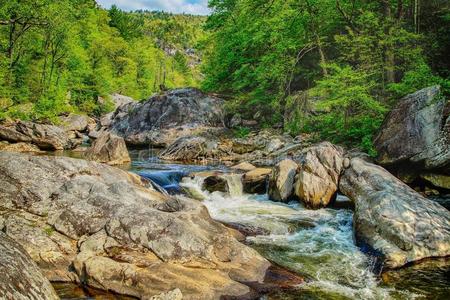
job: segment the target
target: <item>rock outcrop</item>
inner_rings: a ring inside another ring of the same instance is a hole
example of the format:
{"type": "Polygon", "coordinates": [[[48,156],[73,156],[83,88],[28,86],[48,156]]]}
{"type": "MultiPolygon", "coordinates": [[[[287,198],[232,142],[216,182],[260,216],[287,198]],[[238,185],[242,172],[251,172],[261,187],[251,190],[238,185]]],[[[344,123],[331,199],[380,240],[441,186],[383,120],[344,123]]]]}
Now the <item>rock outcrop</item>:
{"type": "Polygon", "coordinates": [[[59,150],[70,149],[78,145],[73,143],[64,129],[53,125],[41,124],[25,121],[19,121],[17,122],[0,125],[0,140],[4,140],[13,143],[23,142],[35,144],[42,150],[59,150]]]}
{"type": "Polygon", "coordinates": [[[240,163],[231,167],[231,169],[238,171],[241,171],[246,172],[251,171],[255,169],[256,169],[256,167],[250,163],[246,162],[241,162],[243,163],[240,163]]]}
{"type": "Polygon", "coordinates": [[[289,159],[285,159],[278,163],[274,168],[269,179],[269,198],[276,201],[286,202],[293,193],[295,177],[297,173],[298,165],[293,161],[289,159]]]}
{"type": "Polygon", "coordinates": [[[447,166],[450,162],[450,119],[444,115],[444,109],[447,103],[445,99],[442,95],[438,86],[433,86],[419,91],[400,100],[396,107],[389,113],[380,129],[379,133],[375,139],[375,146],[379,154],[378,161],[382,164],[388,165],[407,161],[408,162],[420,164],[426,169],[433,169],[447,166]]]}
{"type": "Polygon", "coordinates": [[[109,128],[112,132],[123,137],[128,144],[140,145],[167,146],[180,137],[194,135],[210,128],[223,128],[223,112],[222,110],[223,100],[215,97],[209,96],[194,88],[172,90],[164,94],[155,96],[143,102],[133,102],[120,106],[113,114],[109,128]]]}
{"type": "Polygon", "coordinates": [[[370,163],[358,158],[353,158],[341,177],[340,182],[340,191],[354,201],[355,205],[354,222],[355,234],[359,243],[363,245],[368,245],[384,258],[386,267],[391,268],[400,267],[408,263],[430,257],[450,256],[450,212],[435,202],[425,198],[413,190],[381,167],[370,163]]]}
{"type": "Polygon", "coordinates": [[[47,278],[41,273],[39,268],[22,247],[0,230],[0,272],[1,276],[0,285],[0,299],[7,299],[24,300],[29,299],[44,300],[59,299],[47,278]]]}
{"type": "Polygon", "coordinates": [[[406,174],[410,177],[419,177],[422,172],[438,174],[450,178],[450,119],[449,110],[445,108],[450,105],[441,92],[439,86],[433,86],[409,95],[400,100],[396,106],[387,116],[374,141],[375,147],[379,154],[378,162],[388,168],[395,173],[406,174]]]}
{"type": "Polygon", "coordinates": [[[90,286],[140,298],[147,298],[179,288],[183,295],[183,299],[216,299],[222,296],[243,296],[251,290],[244,282],[261,282],[270,263],[253,250],[238,242],[227,228],[211,219],[207,210],[200,202],[182,197],[173,197],[162,194],[153,189],[149,182],[139,176],[99,163],[62,157],[32,156],[14,153],[0,152],[0,208],[4,213],[0,214],[0,226],[3,232],[21,244],[50,279],[61,281],[80,281],[90,286]]]}
{"type": "Polygon", "coordinates": [[[246,193],[255,194],[265,194],[267,191],[267,185],[269,176],[273,170],[270,168],[257,168],[252,170],[245,173],[242,177],[243,189],[246,193]]]}
{"type": "Polygon", "coordinates": [[[86,152],[86,158],[91,160],[112,165],[118,165],[126,163],[131,161],[124,139],[118,136],[114,135],[110,133],[105,133],[95,140],[90,148],[86,152]]]}
{"type": "Polygon", "coordinates": [[[295,159],[300,165],[295,184],[295,193],[306,207],[315,209],[327,206],[335,198],[338,188],[339,178],[343,165],[343,149],[328,142],[322,142],[307,149],[298,157],[295,159]]]}
{"type": "Polygon", "coordinates": [[[164,160],[177,161],[193,161],[207,159],[220,159],[229,154],[226,148],[222,147],[218,141],[214,139],[210,139],[202,136],[189,136],[179,138],[170,145],[163,151],[160,153],[159,157],[164,160]]]}
{"type": "Polygon", "coordinates": [[[66,132],[75,131],[81,132],[86,131],[87,127],[88,127],[89,123],[92,123],[92,121],[88,116],[84,115],[68,114],[70,115],[60,117],[61,126],[66,132]]]}
{"type": "Polygon", "coordinates": [[[0,142],[0,151],[17,152],[35,152],[33,153],[43,152],[35,145],[31,144],[22,142],[14,143],[10,143],[3,141],[4,142],[0,142]]]}

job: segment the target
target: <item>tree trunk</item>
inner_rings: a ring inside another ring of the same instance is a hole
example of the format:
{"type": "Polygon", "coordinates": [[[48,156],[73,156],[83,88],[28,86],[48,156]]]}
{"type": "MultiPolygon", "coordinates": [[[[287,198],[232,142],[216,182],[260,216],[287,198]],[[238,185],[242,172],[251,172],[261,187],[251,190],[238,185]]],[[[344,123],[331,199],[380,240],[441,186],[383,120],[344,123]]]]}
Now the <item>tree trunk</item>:
{"type": "Polygon", "coordinates": [[[320,57],[321,66],[323,75],[325,76],[329,75],[328,74],[326,67],[326,61],[327,63],[326,57],[322,48],[321,42],[319,36],[316,34],[315,33],[316,39],[316,43],[320,57]]]}
{"type": "MultiPolygon", "coordinates": [[[[384,52],[385,60],[385,64],[386,80],[388,84],[390,83],[394,83],[395,81],[395,59],[394,52],[391,45],[387,45],[385,48],[385,54],[384,52]]],[[[389,24],[392,22],[391,9],[389,0],[382,0],[383,10],[384,19],[385,23],[389,24]]],[[[390,25],[388,26],[387,26],[385,31],[386,35],[390,35],[391,34],[391,30],[393,29],[391,25],[390,25]]]]}

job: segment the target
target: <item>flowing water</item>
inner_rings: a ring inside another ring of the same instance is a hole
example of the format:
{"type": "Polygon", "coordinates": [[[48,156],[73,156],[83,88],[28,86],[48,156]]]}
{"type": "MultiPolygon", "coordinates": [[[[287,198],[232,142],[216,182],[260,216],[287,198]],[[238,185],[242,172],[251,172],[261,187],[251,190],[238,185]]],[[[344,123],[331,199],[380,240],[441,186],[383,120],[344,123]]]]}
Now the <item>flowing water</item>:
{"type": "Polygon", "coordinates": [[[440,260],[438,267],[423,266],[419,265],[399,271],[390,272],[381,277],[374,273],[374,262],[355,245],[353,237],[352,222],[353,212],[347,209],[331,209],[309,210],[297,203],[284,204],[267,200],[267,195],[250,195],[242,193],[242,184],[235,184],[240,175],[227,175],[228,184],[234,187],[228,193],[216,192],[210,193],[201,189],[202,182],[201,178],[185,179],[179,184],[189,190],[193,189],[202,195],[203,202],[214,219],[227,223],[237,223],[263,229],[271,234],[251,237],[247,237],[247,242],[264,256],[279,265],[303,275],[308,280],[296,290],[285,293],[277,293],[267,296],[268,299],[423,299],[450,299],[450,263],[446,260],[440,260]]]}
{"type": "Polygon", "coordinates": [[[284,291],[275,291],[261,298],[269,300],[292,299],[450,299],[450,264],[448,259],[434,260],[397,271],[388,272],[381,275],[374,273],[374,263],[354,243],[352,224],[353,212],[348,209],[331,209],[307,210],[297,202],[286,204],[269,201],[267,195],[251,195],[243,193],[240,175],[226,174],[222,176],[227,182],[229,193],[215,192],[211,193],[202,189],[203,179],[199,177],[184,177],[188,173],[212,170],[228,171],[226,167],[219,165],[195,165],[167,164],[153,158],[153,152],[131,151],[132,163],[129,169],[152,180],[172,193],[187,191],[193,197],[202,201],[208,209],[212,218],[225,223],[237,223],[251,226],[270,234],[248,237],[246,242],[269,260],[305,277],[305,283],[294,290],[284,291]]]}

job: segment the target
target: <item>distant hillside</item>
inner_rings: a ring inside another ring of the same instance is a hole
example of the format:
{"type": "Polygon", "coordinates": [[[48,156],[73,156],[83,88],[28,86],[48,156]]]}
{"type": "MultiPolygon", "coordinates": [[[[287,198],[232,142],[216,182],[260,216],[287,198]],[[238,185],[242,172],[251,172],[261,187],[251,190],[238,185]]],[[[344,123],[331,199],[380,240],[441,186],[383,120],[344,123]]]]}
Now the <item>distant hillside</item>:
{"type": "Polygon", "coordinates": [[[54,120],[57,115],[67,112],[76,111],[91,114],[98,114],[111,109],[111,106],[97,101],[99,96],[104,97],[116,92],[138,99],[145,98],[163,89],[185,86],[198,86],[200,78],[199,65],[201,57],[198,47],[204,37],[203,29],[204,17],[185,15],[176,15],[154,12],[124,12],[116,7],[106,10],[100,8],[94,0],[83,0],[39,1],[39,6],[32,0],[0,2],[0,118],[43,119],[54,120]]]}

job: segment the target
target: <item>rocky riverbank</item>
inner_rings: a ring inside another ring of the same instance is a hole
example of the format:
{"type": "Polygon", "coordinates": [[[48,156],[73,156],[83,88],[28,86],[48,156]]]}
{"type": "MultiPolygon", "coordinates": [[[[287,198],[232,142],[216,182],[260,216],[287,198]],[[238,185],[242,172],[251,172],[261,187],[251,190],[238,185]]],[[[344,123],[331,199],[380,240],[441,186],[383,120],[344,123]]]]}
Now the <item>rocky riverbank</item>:
{"type": "MultiPolygon", "coordinates": [[[[272,288],[281,289],[302,283],[304,278],[275,269],[265,257],[240,242],[256,241],[279,232],[270,225],[266,227],[224,217],[223,211],[239,208],[233,206],[217,209],[210,197],[228,195],[232,198],[219,198],[225,202],[245,195],[265,195],[282,206],[270,206],[283,212],[282,232],[290,233],[293,228],[314,228],[317,220],[290,220],[288,216],[298,214],[290,208],[282,208],[285,203],[294,203],[312,211],[335,206],[339,193],[346,195],[354,206],[353,222],[357,245],[376,257],[382,269],[395,269],[426,258],[450,256],[450,212],[439,204],[424,197],[424,193],[449,193],[445,182],[449,177],[450,153],[447,103],[441,96],[436,86],[406,97],[388,116],[376,140],[380,155],[375,161],[363,153],[348,150],[328,142],[314,143],[306,137],[292,137],[275,130],[255,130],[244,138],[234,136],[229,117],[223,111],[223,100],[194,89],[174,90],[139,103],[129,100],[118,103],[116,111],[97,121],[86,117],[73,115],[62,116],[60,126],[19,121],[3,123],[0,127],[0,228],[4,235],[19,245],[17,249],[37,264],[46,280],[82,284],[98,289],[145,299],[172,294],[174,299],[254,298],[272,288]],[[154,174],[137,175],[107,165],[119,165],[131,161],[127,147],[137,146],[164,147],[159,154],[160,159],[169,161],[214,162],[233,167],[220,170],[174,174],[166,183],[154,174]],[[88,160],[44,156],[42,151],[75,150],[88,160]],[[407,147],[398,147],[403,137],[408,137],[407,147]],[[408,173],[407,164],[411,164],[413,171],[408,173]]],[[[53,290],[45,288],[43,299],[54,297],[53,290]]],[[[271,218],[271,209],[264,210],[264,203],[254,202],[271,218]]],[[[255,208],[255,218],[266,218],[255,208]]],[[[30,294],[36,283],[30,283],[30,294]]]]}

